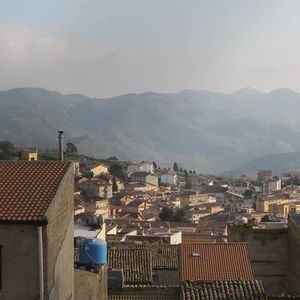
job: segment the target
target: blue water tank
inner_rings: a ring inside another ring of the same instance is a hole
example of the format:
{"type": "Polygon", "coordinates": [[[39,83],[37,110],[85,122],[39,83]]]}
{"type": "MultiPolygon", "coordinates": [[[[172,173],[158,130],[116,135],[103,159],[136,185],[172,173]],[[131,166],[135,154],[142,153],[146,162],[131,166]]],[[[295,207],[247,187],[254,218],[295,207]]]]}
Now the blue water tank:
{"type": "Polygon", "coordinates": [[[92,239],[84,239],[80,242],[79,257],[79,263],[82,264],[96,264],[100,265],[108,263],[107,262],[107,244],[105,241],[98,239],[94,238],[92,239]]]}

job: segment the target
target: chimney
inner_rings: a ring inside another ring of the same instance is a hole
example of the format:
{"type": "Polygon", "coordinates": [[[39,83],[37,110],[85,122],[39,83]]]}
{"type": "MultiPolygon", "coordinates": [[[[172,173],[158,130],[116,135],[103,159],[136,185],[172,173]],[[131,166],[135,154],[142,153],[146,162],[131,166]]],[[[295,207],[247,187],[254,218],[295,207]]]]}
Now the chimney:
{"type": "Polygon", "coordinates": [[[63,135],[64,131],[58,131],[58,135],[59,149],[59,160],[62,161],[64,160],[64,155],[63,152],[64,154],[63,150],[64,152],[63,147],[63,135]]]}

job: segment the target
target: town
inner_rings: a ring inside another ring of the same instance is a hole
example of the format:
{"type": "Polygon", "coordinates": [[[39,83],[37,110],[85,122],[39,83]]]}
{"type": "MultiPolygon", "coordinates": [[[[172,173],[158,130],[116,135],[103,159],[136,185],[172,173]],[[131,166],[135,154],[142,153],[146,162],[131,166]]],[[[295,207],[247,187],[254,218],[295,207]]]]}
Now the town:
{"type": "Polygon", "coordinates": [[[299,299],[300,291],[300,173],[292,170],[283,174],[273,174],[271,170],[257,170],[257,178],[251,178],[243,175],[238,178],[200,174],[193,170],[184,170],[176,161],[168,168],[161,168],[158,163],[146,159],[140,162],[122,161],[115,157],[101,160],[79,155],[75,144],[67,143],[64,151],[63,132],[58,133],[59,150],[44,151],[33,148],[15,150],[10,142],[1,142],[0,178],[0,236],[1,272],[0,299],[109,299],[113,300],[134,299],[299,299]]]}

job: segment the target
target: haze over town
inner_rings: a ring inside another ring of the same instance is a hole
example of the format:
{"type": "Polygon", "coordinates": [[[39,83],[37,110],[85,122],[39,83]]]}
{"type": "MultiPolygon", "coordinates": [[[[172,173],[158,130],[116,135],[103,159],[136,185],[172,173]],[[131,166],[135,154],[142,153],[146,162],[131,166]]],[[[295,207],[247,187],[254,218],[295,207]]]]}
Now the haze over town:
{"type": "Polygon", "coordinates": [[[0,0],[0,300],[152,300],[269,300],[300,299],[300,75],[300,25],[298,0],[188,0],[0,0]]]}
{"type": "Polygon", "coordinates": [[[2,0],[0,4],[0,89],[5,90],[17,87],[40,87],[67,93],[81,93],[91,97],[106,97],[135,92],[176,92],[185,89],[231,92],[249,86],[264,91],[269,91],[279,88],[289,88],[299,92],[300,44],[299,40],[300,22],[298,15],[300,7],[299,1],[262,0],[202,1],[192,0],[187,3],[179,0],[152,1],[126,0],[120,1],[72,0],[2,0]]]}

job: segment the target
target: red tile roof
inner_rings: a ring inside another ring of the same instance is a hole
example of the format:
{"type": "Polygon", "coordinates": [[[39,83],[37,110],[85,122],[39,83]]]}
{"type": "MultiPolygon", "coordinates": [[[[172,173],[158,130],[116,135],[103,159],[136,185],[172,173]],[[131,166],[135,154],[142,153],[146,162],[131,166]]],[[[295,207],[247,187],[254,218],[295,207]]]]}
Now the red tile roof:
{"type": "Polygon", "coordinates": [[[251,267],[247,243],[207,244],[201,244],[182,244],[180,254],[180,276],[182,281],[189,280],[251,280],[253,279],[253,275],[251,267]]]}
{"type": "Polygon", "coordinates": [[[16,162],[2,161],[0,164],[0,222],[39,222],[44,220],[47,209],[53,198],[62,179],[70,166],[71,162],[50,161],[38,161],[26,162],[28,161],[16,162]]]}

